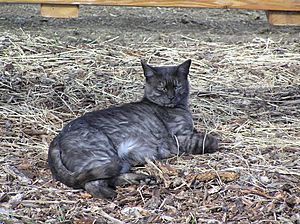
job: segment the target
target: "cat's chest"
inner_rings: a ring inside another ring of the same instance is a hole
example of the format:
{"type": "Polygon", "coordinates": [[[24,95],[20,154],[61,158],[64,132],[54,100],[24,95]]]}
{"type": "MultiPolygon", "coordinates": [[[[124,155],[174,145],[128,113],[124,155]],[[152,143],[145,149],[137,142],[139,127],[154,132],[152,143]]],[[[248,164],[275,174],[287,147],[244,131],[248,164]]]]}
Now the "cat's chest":
{"type": "Polygon", "coordinates": [[[178,135],[185,134],[189,132],[192,132],[193,128],[193,122],[191,113],[187,110],[181,109],[182,108],[177,108],[175,109],[170,109],[166,114],[166,118],[165,118],[169,131],[174,135],[178,135]]]}

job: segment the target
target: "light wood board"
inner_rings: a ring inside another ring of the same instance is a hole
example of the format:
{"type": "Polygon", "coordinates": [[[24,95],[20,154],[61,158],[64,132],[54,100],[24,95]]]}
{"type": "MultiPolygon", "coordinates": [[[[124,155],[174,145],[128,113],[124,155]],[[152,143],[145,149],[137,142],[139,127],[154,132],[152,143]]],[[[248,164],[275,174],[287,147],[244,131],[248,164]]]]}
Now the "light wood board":
{"type": "Polygon", "coordinates": [[[0,2],[11,3],[37,3],[60,4],[76,4],[74,5],[83,4],[101,5],[120,6],[144,6],[175,7],[191,7],[198,8],[196,7],[205,8],[239,8],[243,9],[264,10],[273,10],[296,11],[300,11],[300,0],[158,0],[154,1],[144,0],[0,0],[0,2]]]}

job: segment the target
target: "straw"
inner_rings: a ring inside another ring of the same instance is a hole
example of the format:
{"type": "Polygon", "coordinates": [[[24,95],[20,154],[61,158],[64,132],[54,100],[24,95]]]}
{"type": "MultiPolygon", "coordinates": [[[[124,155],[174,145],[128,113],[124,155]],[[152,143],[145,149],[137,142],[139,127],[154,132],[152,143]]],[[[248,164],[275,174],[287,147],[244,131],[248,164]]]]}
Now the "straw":
{"type": "Polygon", "coordinates": [[[9,223],[69,223],[101,223],[105,222],[118,223],[173,223],[260,222],[275,223],[299,221],[300,197],[300,134],[300,72],[300,44],[296,42],[287,44],[270,39],[257,38],[252,41],[241,43],[207,42],[183,36],[184,41],[180,40],[170,43],[144,40],[148,43],[129,44],[125,46],[118,42],[118,36],[113,36],[104,43],[98,41],[82,44],[69,44],[46,37],[32,36],[21,33],[18,35],[8,34],[9,43],[2,50],[0,61],[3,66],[0,82],[0,122],[1,128],[0,187],[1,191],[0,218],[9,223]],[[198,155],[187,155],[171,158],[162,162],[149,163],[144,167],[135,168],[135,172],[141,172],[156,176],[159,183],[151,186],[130,186],[117,189],[118,197],[113,201],[92,198],[80,190],[73,190],[53,180],[47,165],[47,154],[48,146],[52,139],[67,122],[87,112],[141,99],[143,92],[143,76],[140,62],[141,58],[153,64],[178,64],[189,58],[193,61],[190,74],[191,88],[190,108],[194,116],[194,124],[200,131],[217,134],[220,139],[220,151],[214,154],[198,155]]]}

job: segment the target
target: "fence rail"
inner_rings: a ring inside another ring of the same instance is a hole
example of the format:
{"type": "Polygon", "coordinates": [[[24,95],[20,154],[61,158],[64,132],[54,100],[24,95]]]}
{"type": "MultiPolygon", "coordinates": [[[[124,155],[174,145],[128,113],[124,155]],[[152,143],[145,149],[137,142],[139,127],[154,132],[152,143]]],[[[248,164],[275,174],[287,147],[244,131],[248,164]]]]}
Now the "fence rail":
{"type": "Polygon", "coordinates": [[[178,7],[201,8],[216,8],[239,9],[262,10],[267,11],[267,14],[269,22],[275,25],[300,25],[300,0],[157,0],[153,1],[147,0],[0,0],[0,3],[24,3],[41,4],[41,12],[43,16],[51,17],[66,18],[78,16],[79,10],[79,5],[91,5],[114,6],[129,6],[152,7],[178,7]]]}

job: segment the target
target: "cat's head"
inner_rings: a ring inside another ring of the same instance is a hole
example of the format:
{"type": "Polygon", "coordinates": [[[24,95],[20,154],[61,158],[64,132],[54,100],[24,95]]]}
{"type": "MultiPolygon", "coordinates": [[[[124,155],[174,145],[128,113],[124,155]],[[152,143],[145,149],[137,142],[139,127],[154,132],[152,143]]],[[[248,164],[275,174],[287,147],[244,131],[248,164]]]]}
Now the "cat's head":
{"type": "Polygon", "coordinates": [[[183,63],[177,66],[161,66],[157,67],[149,65],[142,61],[142,65],[144,73],[146,79],[145,84],[145,90],[144,97],[152,102],[162,106],[170,107],[174,107],[180,105],[187,105],[188,98],[189,94],[189,84],[188,79],[189,69],[191,64],[191,60],[188,60],[183,63]]]}

